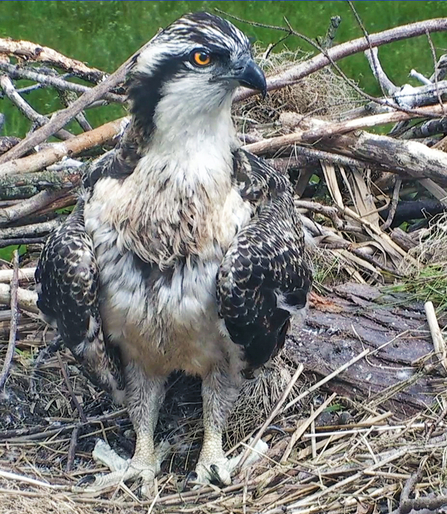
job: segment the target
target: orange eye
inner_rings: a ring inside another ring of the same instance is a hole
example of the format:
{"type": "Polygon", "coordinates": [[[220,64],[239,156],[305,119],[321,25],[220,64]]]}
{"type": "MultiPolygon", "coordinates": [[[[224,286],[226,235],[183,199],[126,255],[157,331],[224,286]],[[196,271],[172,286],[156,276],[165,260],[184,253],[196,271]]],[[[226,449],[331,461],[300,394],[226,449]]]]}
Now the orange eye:
{"type": "Polygon", "coordinates": [[[201,66],[206,66],[210,64],[211,62],[211,56],[206,52],[202,51],[198,51],[193,54],[193,61],[196,65],[201,66]]]}

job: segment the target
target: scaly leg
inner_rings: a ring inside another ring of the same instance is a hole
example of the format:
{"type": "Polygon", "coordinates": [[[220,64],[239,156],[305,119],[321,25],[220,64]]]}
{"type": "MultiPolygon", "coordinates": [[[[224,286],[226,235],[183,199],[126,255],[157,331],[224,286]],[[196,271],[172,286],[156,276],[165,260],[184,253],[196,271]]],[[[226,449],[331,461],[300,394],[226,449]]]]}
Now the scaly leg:
{"type": "Polygon", "coordinates": [[[96,447],[97,457],[113,471],[109,474],[96,477],[95,482],[86,490],[95,491],[120,484],[120,482],[138,478],[142,478],[143,482],[142,492],[146,495],[160,469],[160,465],[167,448],[163,446],[163,452],[154,447],[154,433],[158,418],[158,413],[164,398],[166,377],[148,377],[134,362],[126,366],[126,399],[128,411],[136,434],[136,446],[134,454],[130,462],[124,460],[106,448],[105,454],[102,450],[101,445],[96,447]]]}
{"type": "Polygon", "coordinates": [[[203,379],[202,386],[203,408],[204,438],[201,453],[196,467],[197,481],[201,483],[215,482],[227,485],[231,483],[231,471],[228,460],[224,454],[222,444],[222,436],[228,416],[238,395],[240,381],[225,370],[216,367],[203,379]]]}

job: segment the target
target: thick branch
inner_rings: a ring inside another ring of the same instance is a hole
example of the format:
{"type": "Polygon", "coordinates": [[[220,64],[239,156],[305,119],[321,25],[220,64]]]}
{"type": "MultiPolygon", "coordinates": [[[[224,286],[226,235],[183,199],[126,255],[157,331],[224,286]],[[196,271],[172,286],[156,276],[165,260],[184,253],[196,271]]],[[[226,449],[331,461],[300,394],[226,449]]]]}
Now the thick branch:
{"type": "MultiPolygon", "coordinates": [[[[371,126],[367,118],[343,123],[330,123],[319,120],[299,118],[304,128],[308,128],[311,130],[301,130],[294,133],[265,140],[261,142],[244,146],[245,149],[256,154],[270,153],[290,145],[302,143],[311,143],[317,148],[338,153],[364,161],[373,163],[394,172],[398,172],[416,177],[428,177],[447,185],[447,154],[437,149],[429,148],[419,142],[397,140],[390,137],[377,135],[358,131],[350,134],[338,135],[346,131],[347,126],[352,129],[365,124],[371,126]]],[[[396,121],[408,114],[400,112],[369,117],[375,123],[374,118],[382,120],[389,119],[396,121]]]]}
{"type": "MultiPolygon", "coordinates": [[[[18,288],[17,294],[18,296],[18,304],[21,309],[34,313],[38,313],[39,311],[36,304],[37,300],[37,292],[22,288],[18,288]]],[[[11,302],[11,289],[9,284],[4,284],[0,283],[0,305],[9,305],[11,302]]]]}
{"type": "Polygon", "coordinates": [[[103,144],[112,139],[120,132],[124,118],[120,118],[88,132],[83,133],[73,138],[68,141],[55,144],[35,154],[23,158],[10,161],[0,165],[0,177],[8,175],[25,173],[37,171],[50,165],[69,155],[72,156],[92,147],[103,144]]]}
{"type": "MultiPolygon", "coordinates": [[[[53,220],[45,222],[29,224],[21,226],[15,227],[4,228],[0,228],[0,240],[5,239],[32,237],[40,236],[51,232],[58,227],[61,223],[62,219],[58,218],[53,220]]],[[[0,273],[1,276],[1,270],[0,273]]]]}
{"type": "Polygon", "coordinates": [[[53,191],[49,191],[45,190],[30,198],[10,207],[0,210],[0,227],[6,226],[12,222],[19,220],[42,209],[60,198],[69,194],[69,190],[53,191]]]}

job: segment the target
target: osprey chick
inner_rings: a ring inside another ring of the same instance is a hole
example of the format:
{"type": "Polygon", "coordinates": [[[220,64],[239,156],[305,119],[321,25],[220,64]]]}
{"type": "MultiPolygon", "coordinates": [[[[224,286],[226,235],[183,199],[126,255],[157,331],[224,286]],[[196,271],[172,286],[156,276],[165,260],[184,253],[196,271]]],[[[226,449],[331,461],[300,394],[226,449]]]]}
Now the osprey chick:
{"type": "Polygon", "coordinates": [[[244,34],[226,20],[204,12],[184,15],[156,36],[133,61],[128,74],[128,93],[132,118],[118,148],[99,158],[85,182],[85,189],[72,216],[49,238],[36,271],[39,296],[38,305],[45,317],[57,327],[62,338],[94,382],[111,392],[116,400],[125,402],[136,433],[136,449],[129,468],[96,479],[96,489],[140,476],[149,483],[161,469],[153,438],[167,377],[176,369],[202,377],[204,440],[196,470],[199,482],[231,483],[230,472],[222,447],[222,433],[228,415],[238,394],[243,373],[264,364],[283,346],[291,315],[305,309],[312,276],[304,255],[304,240],[301,222],[296,212],[288,179],[240,147],[230,115],[234,90],[240,85],[266,92],[265,76],[253,60],[249,43],[244,34]]]}

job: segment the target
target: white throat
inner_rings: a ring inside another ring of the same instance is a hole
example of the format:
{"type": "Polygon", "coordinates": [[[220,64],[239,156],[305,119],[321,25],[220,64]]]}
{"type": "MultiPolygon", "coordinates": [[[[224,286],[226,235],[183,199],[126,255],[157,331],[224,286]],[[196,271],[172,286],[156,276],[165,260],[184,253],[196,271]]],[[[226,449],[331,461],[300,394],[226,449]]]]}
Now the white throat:
{"type": "Polygon", "coordinates": [[[194,88],[187,88],[188,94],[179,95],[174,84],[168,94],[164,95],[157,106],[154,118],[154,128],[149,142],[145,150],[145,154],[136,170],[138,174],[144,174],[146,178],[140,177],[141,181],[149,180],[155,187],[169,180],[172,186],[176,186],[177,194],[188,196],[199,187],[203,187],[212,196],[220,196],[230,187],[232,164],[232,152],[237,146],[237,139],[231,116],[231,108],[232,94],[226,91],[220,102],[216,102],[216,97],[194,88]],[[181,104],[178,98],[182,98],[181,104]]]}

